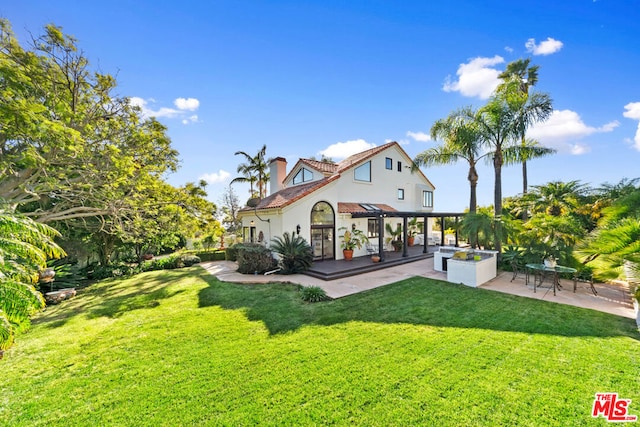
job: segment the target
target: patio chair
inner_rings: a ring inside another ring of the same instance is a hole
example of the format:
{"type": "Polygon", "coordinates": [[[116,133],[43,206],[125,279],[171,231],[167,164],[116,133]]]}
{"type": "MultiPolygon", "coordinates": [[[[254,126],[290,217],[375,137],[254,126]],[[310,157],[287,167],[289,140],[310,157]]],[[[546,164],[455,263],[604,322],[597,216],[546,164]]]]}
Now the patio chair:
{"type": "Polygon", "coordinates": [[[368,255],[371,255],[378,254],[378,250],[377,246],[372,245],[370,242],[366,242],[365,245],[366,250],[368,255]]]}
{"type": "Polygon", "coordinates": [[[582,271],[578,270],[575,274],[573,278],[574,284],[574,294],[576,291],[578,281],[579,282],[588,284],[591,291],[597,297],[597,292],[594,286],[593,281],[593,274],[589,271],[582,271]]]}
{"type": "MultiPolygon", "coordinates": [[[[510,281],[511,282],[516,279],[518,275],[523,275],[528,274],[525,270],[525,269],[518,260],[514,259],[513,258],[510,262],[510,264],[512,269],[513,275],[510,281]]],[[[525,282],[526,283],[528,282],[528,278],[525,282]]]]}

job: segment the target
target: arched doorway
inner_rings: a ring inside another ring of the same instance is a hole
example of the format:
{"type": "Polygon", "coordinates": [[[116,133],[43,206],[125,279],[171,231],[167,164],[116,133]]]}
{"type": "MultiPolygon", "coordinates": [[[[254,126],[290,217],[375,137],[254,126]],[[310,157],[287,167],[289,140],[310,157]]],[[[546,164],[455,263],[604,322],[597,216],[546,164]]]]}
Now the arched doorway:
{"type": "Polygon", "coordinates": [[[331,205],[326,202],[318,202],[312,208],[310,217],[311,231],[311,246],[313,250],[314,261],[326,260],[335,258],[335,247],[334,243],[335,229],[335,214],[331,205]]]}

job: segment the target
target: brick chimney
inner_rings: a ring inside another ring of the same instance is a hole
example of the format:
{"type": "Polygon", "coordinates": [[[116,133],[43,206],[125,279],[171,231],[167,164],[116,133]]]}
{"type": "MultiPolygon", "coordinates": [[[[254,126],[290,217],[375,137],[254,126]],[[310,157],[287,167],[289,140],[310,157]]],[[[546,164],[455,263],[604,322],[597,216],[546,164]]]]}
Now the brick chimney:
{"type": "Polygon", "coordinates": [[[269,165],[270,169],[270,194],[272,194],[283,189],[284,188],[283,181],[286,176],[286,168],[287,162],[285,158],[281,157],[277,157],[272,159],[269,165]]]}

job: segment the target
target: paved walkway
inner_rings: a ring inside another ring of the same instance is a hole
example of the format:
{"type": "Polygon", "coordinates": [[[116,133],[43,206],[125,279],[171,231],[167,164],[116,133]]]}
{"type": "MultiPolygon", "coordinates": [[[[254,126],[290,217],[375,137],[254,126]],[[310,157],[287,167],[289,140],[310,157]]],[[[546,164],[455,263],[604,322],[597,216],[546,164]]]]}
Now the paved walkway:
{"type": "MultiPolygon", "coordinates": [[[[338,298],[382,286],[415,276],[446,280],[446,273],[435,271],[433,267],[433,257],[394,267],[335,280],[327,281],[300,274],[288,275],[244,275],[236,272],[237,263],[228,261],[218,261],[206,262],[199,264],[222,281],[238,283],[259,283],[282,282],[299,284],[305,286],[319,286],[332,298],[338,298]]],[[[554,296],[550,288],[539,288],[535,294],[532,285],[526,286],[524,278],[520,277],[511,282],[512,272],[500,272],[496,278],[484,284],[480,288],[553,302],[587,308],[635,319],[635,314],[628,290],[625,286],[612,284],[595,284],[598,296],[593,295],[587,285],[579,283],[576,294],[572,292],[573,283],[567,280],[565,288],[554,296]]]]}

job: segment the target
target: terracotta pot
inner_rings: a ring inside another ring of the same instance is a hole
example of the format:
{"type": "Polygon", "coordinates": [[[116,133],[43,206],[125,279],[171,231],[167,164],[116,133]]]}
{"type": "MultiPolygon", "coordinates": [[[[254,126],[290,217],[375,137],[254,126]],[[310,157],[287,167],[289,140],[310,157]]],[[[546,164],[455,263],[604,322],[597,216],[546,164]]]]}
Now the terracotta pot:
{"type": "Polygon", "coordinates": [[[412,246],[414,245],[415,237],[411,236],[407,238],[407,242],[408,246],[412,246]]]}
{"type": "Polygon", "coordinates": [[[377,263],[380,262],[380,256],[378,255],[373,255],[372,254],[371,259],[373,263],[377,263]]]}
{"type": "Polygon", "coordinates": [[[353,250],[349,250],[345,249],[343,252],[344,259],[348,261],[352,260],[353,256],[353,250]]]}

